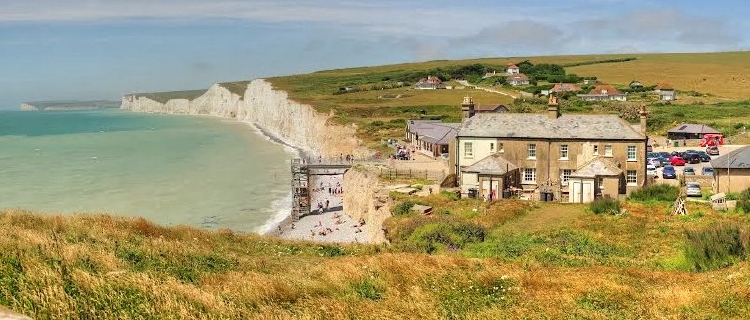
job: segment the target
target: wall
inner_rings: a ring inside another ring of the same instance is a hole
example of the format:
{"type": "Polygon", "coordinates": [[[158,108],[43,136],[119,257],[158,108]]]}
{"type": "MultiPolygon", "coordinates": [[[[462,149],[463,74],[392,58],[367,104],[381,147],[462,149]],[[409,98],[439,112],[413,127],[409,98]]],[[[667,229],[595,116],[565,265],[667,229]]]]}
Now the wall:
{"type": "Polygon", "coordinates": [[[180,114],[209,115],[235,119],[256,126],[265,133],[290,145],[314,155],[336,156],[342,153],[361,157],[373,155],[371,151],[360,145],[360,141],[355,136],[356,130],[355,126],[330,125],[328,120],[334,115],[317,113],[311,106],[289,100],[286,92],[273,89],[272,84],[262,79],[256,79],[249,83],[243,97],[234,93],[215,83],[205,94],[193,100],[181,99],[174,99],[161,103],[144,97],[124,96],[122,100],[121,109],[143,112],[180,114]]]}
{"type": "Polygon", "coordinates": [[[750,169],[730,169],[727,175],[727,169],[719,169],[715,168],[716,180],[715,188],[717,193],[722,192],[726,193],[731,192],[740,192],[750,187],[750,169]]]}
{"type": "Polygon", "coordinates": [[[345,172],[343,185],[344,189],[343,204],[346,211],[354,220],[364,219],[366,223],[364,229],[371,242],[380,243],[387,241],[382,229],[382,224],[384,220],[391,216],[390,209],[391,201],[388,195],[388,190],[384,189],[378,178],[378,172],[373,170],[369,170],[363,167],[356,166],[345,172]]]}

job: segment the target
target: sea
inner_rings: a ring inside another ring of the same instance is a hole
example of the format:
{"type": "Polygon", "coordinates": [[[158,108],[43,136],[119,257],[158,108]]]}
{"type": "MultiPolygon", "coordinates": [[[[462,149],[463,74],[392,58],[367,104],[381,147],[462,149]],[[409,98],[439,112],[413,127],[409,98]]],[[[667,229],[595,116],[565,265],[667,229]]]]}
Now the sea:
{"type": "Polygon", "coordinates": [[[164,226],[184,225],[207,229],[229,229],[239,232],[264,232],[288,216],[291,208],[290,175],[290,159],[296,155],[296,150],[273,141],[248,124],[218,117],[135,113],[115,108],[89,111],[0,111],[0,209],[19,208],[45,214],[104,214],[128,217],[141,217],[164,226]]]}

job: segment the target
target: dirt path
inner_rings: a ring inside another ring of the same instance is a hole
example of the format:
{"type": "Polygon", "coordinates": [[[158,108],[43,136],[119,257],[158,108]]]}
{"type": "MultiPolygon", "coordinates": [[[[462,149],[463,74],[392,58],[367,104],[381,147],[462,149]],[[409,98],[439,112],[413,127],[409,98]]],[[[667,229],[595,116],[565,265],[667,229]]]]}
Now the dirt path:
{"type": "Polygon", "coordinates": [[[465,86],[471,87],[477,89],[483,90],[489,92],[495,93],[503,95],[508,96],[514,99],[518,98],[518,96],[505,92],[493,89],[482,87],[468,83],[468,81],[464,80],[455,80],[459,83],[465,86]]]}

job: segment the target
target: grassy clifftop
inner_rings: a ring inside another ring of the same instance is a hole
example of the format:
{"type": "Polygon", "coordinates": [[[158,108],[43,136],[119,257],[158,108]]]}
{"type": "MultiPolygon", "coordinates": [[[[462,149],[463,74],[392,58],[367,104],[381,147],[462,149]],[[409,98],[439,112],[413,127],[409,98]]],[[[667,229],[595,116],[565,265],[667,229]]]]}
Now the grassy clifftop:
{"type": "Polygon", "coordinates": [[[701,319],[708,317],[743,318],[750,314],[750,265],[744,261],[716,271],[694,272],[684,253],[687,244],[685,230],[701,229],[720,222],[748,222],[746,216],[716,213],[704,206],[689,204],[690,217],[669,217],[667,205],[660,203],[626,203],[628,214],[621,216],[593,215],[584,206],[506,201],[487,206],[441,194],[419,199],[401,199],[427,202],[438,209],[436,216],[400,215],[387,222],[392,246],[332,245],[288,241],[225,231],[211,232],[182,227],[163,228],[143,220],[86,215],[63,217],[48,216],[13,210],[0,213],[0,304],[35,318],[122,318],[385,319],[442,318],[453,319],[542,318],[662,318],[701,319]],[[439,236],[444,228],[463,224],[483,227],[482,237],[447,245],[452,239],[439,236]]]}

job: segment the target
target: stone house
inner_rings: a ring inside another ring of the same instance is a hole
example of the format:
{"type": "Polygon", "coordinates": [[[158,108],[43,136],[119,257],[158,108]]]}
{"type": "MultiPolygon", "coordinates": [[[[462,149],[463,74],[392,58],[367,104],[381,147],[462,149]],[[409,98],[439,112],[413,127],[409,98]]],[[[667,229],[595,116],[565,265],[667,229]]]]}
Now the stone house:
{"type": "MultiPolygon", "coordinates": [[[[551,194],[551,198],[572,202],[589,202],[600,197],[616,197],[627,194],[646,184],[646,150],[647,138],[645,132],[638,132],[628,123],[615,115],[561,115],[556,97],[551,97],[546,114],[514,113],[492,113],[476,114],[463,120],[451,149],[452,154],[450,158],[451,172],[456,174],[462,196],[476,195],[497,198],[515,194],[524,198],[539,199],[551,194]]],[[[645,128],[646,114],[645,107],[641,111],[641,127],[645,128]]]]}
{"type": "Polygon", "coordinates": [[[457,127],[461,124],[455,123],[444,123],[440,120],[407,120],[406,139],[415,150],[427,155],[434,157],[440,157],[442,154],[449,153],[449,142],[454,139],[457,132],[457,127]]]}
{"type": "Polygon", "coordinates": [[[530,84],[529,77],[524,74],[520,73],[517,73],[507,76],[506,81],[509,84],[513,86],[528,85],[530,84]]]}
{"type": "Polygon", "coordinates": [[[421,79],[414,85],[414,89],[428,90],[433,89],[445,89],[445,86],[439,78],[435,76],[430,76],[421,79]]]}
{"type": "Polygon", "coordinates": [[[714,159],[710,162],[714,170],[714,177],[713,190],[715,193],[722,192],[726,193],[735,192],[741,192],[750,187],[750,146],[745,146],[738,149],[734,150],[714,159]]]}

